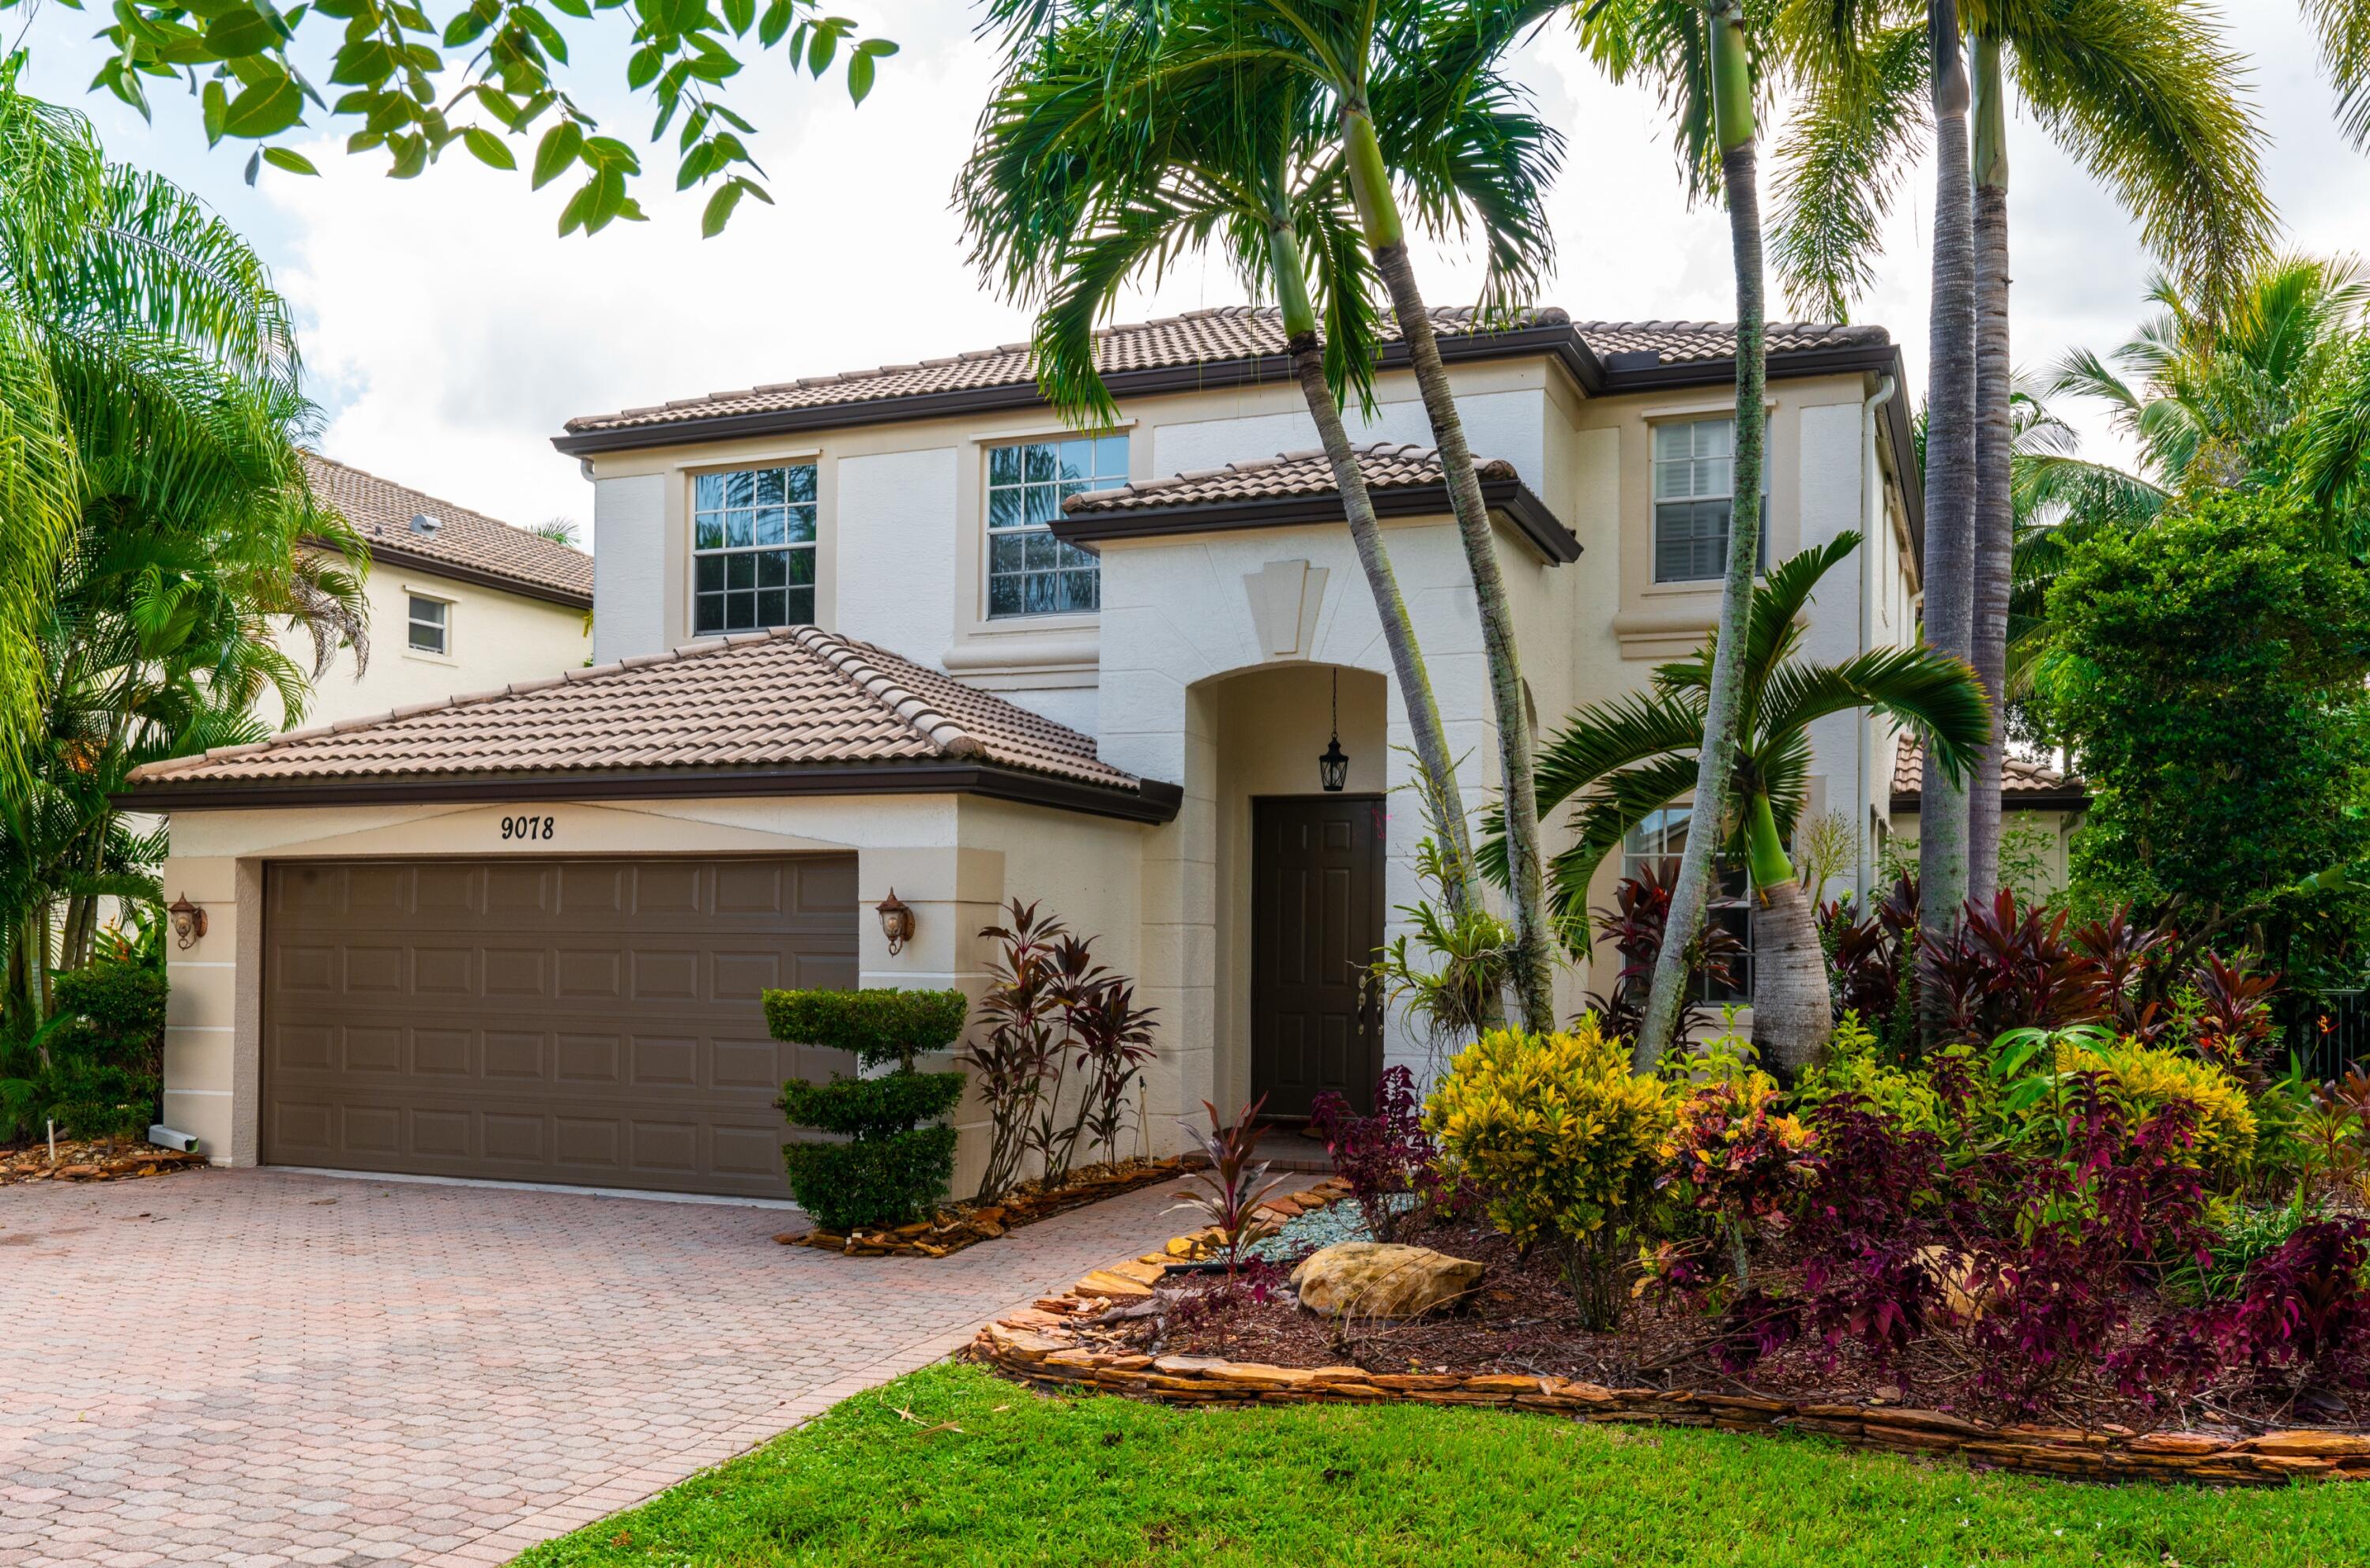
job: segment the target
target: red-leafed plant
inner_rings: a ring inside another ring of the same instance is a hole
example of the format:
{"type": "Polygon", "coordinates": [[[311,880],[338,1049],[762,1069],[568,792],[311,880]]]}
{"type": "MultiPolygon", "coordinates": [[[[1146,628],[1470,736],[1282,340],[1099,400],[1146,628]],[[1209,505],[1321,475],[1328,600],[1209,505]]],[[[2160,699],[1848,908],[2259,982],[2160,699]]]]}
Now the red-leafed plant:
{"type": "MultiPolygon", "coordinates": [[[[1611,944],[1622,962],[1609,994],[1589,994],[1585,1005],[1598,1016],[1600,1031],[1607,1037],[1635,1038],[1667,928],[1676,861],[1646,863],[1636,876],[1623,879],[1616,888],[1614,907],[1593,912],[1598,936],[1611,944]]],[[[1690,983],[1674,1038],[1691,1039],[1709,1019],[1695,992],[1707,981],[1724,988],[1734,985],[1734,965],[1744,954],[1735,932],[1713,920],[1702,926],[1690,959],[1690,983]]]]}
{"type": "Polygon", "coordinates": [[[1946,1032],[1952,1040],[1986,1043],[2008,1030],[2025,1027],[2054,1028],[2099,1017],[2103,1010],[2103,984],[2099,964],[2065,936],[2065,914],[2019,905],[2012,889],[2001,888],[1988,908],[1969,903],[1956,929],[1943,934],[1922,933],[1919,939],[1946,1032]]]}
{"type": "Polygon", "coordinates": [[[2200,1055],[2260,1086],[2263,1080],[2262,1063],[2270,1052],[2276,1032],[2271,1003],[2279,985],[2276,974],[2250,969],[2244,963],[2227,963],[2218,955],[2209,951],[2187,977],[2199,1003],[2193,1042],[2200,1055]]]}
{"type": "Polygon", "coordinates": [[[1152,1020],[1158,1009],[1136,1005],[1133,986],[1114,977],[1088,989],[1067,1011],[1066,1020],[1076,1050],[1076,1064],[1087,1079],[1078,1113],[1079,1123],[1089,1147],[1100,1147],[1107,1161],[1117,1160],[1119,1136],[1124,1118],[1125,1092],[1130,1080],[1154,1054],[1152,1020]]]}
{"type": "Polygon", "coordinates": [[[1698,1089],[1681,1107],[1670,1161],[1659,1183],[1663,1190],[1708,1219],[1727,1249],[1730,1275],[1738,1290],[1749,1288],[1751,1245],[1759,1228],[1780,1222],[1791,1199],[1815,1174],[1810,1158],[1817,1140],[1797,1119],[1778,1113],[1775,1087],[1758,1074],[1748,1073],[1698,1089]]]}
{"type": "Polygon", "coordinates": [[[1335,1174],[1349,1184],[1371,1239],[1390,1242],[1409,1205],[1407,1202],[1437,1185],[1437,1148],[1421,1125],[1422,1107],[1409,1068],[1395,1066],[1386,1069],[1375,1085],[1374,1114],[1359,1116],[1341,1095],[1330,1090],[1318,1094],[1312,1107],[1311,1127],[1325,1138],[1335,1174]]]}
{"type": "Polygon", "coordinates": [[[1263,1127],[1257,1120],[1267,1097],[1262,1096],[1246,1107],[1232,1126],[1223,1123],[1214,1104],[1202,1101],[1211,1126],[1208,1131],[1181,1122],[1201,1148],[1208,1163],[1191,1177],[1202,1190],[1183,1192],[1176,1207],[1198,1211],[1215,1238],[1225,1260],[1230,1285],[1242,1268],[1242,1249],[1273,1233],[1277,1224],[1260,1209],[1285,1179],[1269,1179],[1269,1165],[1253,1158],[1263,1127]]]}
{"type": "Polygon", "coordinates": [[[2118,1033],[2139,1039],[2144,1043],[2156,1044],[2172,1021],[2162,997],[2162,976],[2178,941],[2177,933],[2169,928],[2134,923],[2127,906],[2118,906],[2104,919],[2091,921],[2072,932],[2072,942],[2094,963],[2099,983],[2098,1000],[2118,1033]]]}
{"type": "Polygon", "coordinates": [[[2249,1264],[2238,1296],[2161,1319],[2146,1339],[2108,1357],[2108,1368],[2126,1394],[2151,1400],[2191,1391],[2238,1368],[2246,1368],[2269,1391],[2314,1414],[2343,1415],[2336,1392],[2370,1390],[2370,1218],[2343,1216],[2301,1223],[2281,1244],[2249,1264]]]}
{"type": "Polygon", "coordinates": [[[1853,919],[1840,901],[1830,902],[1820,910],[1822,941],[1828,953],[1830,981],[1838,1014],[1851,1010],[1896,1055],[1904,1055],[1916,1013],[1915,951],[1919,917],[1919,895],[1915,879],[1904,874],[1863,919],[1853,919]]]}

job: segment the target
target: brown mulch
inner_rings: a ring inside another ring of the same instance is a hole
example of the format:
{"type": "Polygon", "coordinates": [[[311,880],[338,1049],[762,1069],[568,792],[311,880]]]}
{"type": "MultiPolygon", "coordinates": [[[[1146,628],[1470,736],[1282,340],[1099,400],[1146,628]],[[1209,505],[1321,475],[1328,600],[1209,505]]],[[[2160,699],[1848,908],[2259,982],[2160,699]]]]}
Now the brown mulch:
{"type": "MultiPolygon", "coordinates": [[[[1645,1295],[1630,1302],[1616,1331],[1595,1334],[1581,1327],[1554,1262],[1544,1250],[1528,1255],[1487,1227],[1449,1223],[1395,1239],[1490,1265],[1477,1291],[1453,1314],[1408,1321],[1358,1320],[1345,1324],[1297,1308],[1281,1269],[1255,1269],[1231,1287],[1213,1274],[1171,1273],[1150,1298],[1108,1314],[1094,1336],[1118,1349],[1308,1368],[1351,1365],[1373,1373],[1524,1374],[1627,1388],[1683,1389],[1777,1400],[1913,1406],[1985,1421],[2045,1420],[2092,1431],[2120,1427],[2141,1433],[2203,1419],[2256,1432],[2296,1424],[2370,1425],[2370,1399],[2356,1395],[2301,1410],[2284,1390],[2238,1385],[2214,1388],[2180,1408],[2150,1405],[2124,1397],[2093,1375],[2067,1378],[2035,1413],[2007,1411],[1975,1386],[1976,1363],[1962,1332],[1936,1324],[1891,1366],[1874,1366],[1856,1343],[1826,1355],[1823,1345],[1798,1342],[1762,1360],[1740,1378],[1721,1370],[1714,1350],[1715,1319],[1697,1308],[1645,1295]]],[[[1756,1274],[1755,1283],[1784,1290],[1796,1281],[1782,1257],[1756,1274]]],[[[2132,1335],[2142,1333],[2160,1308],[2146,1299],[2134,1302],[2132,1335]]]]}
{"type": "Polygon", "coordinates": [[[54,1163],[47,1141],[0,1151],[0,1186],[36,1182],[57,1181],[81,1182],[158,1176],[208,1163],[206,1155],[171,1151],[139,1140],[59,1140],[54,1163]]]}
{"type": "Polygon", "coordinates": [[[939,1258],[1073,1209],[1179,1176],[1190,1166],[1186,1159],[1131,1159],[1118,1162],[1078,1168],[1054,1185],[1028,1182],[992,1204],[958,1203],[940,1209],[933,1219],[894,1228],[838,1233],[823,1229],[777,1234],[773,1239],[782,1244],[811,1247],[849,1256],[906,1256],[939,1258]]]}

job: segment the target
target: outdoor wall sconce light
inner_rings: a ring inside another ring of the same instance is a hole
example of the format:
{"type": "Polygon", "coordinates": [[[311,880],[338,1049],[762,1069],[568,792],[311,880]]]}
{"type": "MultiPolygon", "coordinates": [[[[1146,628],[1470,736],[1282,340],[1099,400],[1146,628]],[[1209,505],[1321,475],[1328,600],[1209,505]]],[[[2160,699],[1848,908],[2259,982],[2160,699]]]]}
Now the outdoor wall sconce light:
{"type": "Polygon", "coordinates": [[[913,935],[915,928],[915,914],[912,908],[898,898],[892,887],[886,898],[876,907],[891,956],[898,955],[913,935]]]}
{"type": "Polygon", "coordinates": [[[1340,792],[1345,789],[1350,758],[1340,747],[1338,731],[1338,694],[1339,674],[1338,669],[1332,673],[1332,734],[1326,750],[1318,758],[1321,786],[1324,792],[1340,792]]]}
{"type": "Polygon", "coordinates": [[[207,917],[203,908],[190,903],[184,894],[167,907],[167,912],[179,949],[188,950],[205,935],[207,928],[207,917]]]}

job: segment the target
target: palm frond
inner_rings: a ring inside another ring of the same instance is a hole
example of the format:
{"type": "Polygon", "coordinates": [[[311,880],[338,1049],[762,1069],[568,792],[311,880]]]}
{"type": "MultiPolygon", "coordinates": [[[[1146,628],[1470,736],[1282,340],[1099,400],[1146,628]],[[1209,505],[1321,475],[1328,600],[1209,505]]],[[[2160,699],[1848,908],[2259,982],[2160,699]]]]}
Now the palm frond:
{"type": "Polygon", "coordinates": [[[1762,698],[1760,732],[1775,738],[1807,731],[1809,724],[1830,714],[1869,709],[1917,731],[1939,763],[1955,778],[1964,777],[1993,731],[1988,704],[1969,665],[1956,657],[1921,647],[1871,651],[1836,664],[1788,663],[1770,673],[1762,698]]]}
{"type": "Polygon", "coordinates": [[[1796,312],[1819,318],[1847,322],[1854,302],[1872,288],[1882,228],[1900,189],[1926,146],[1931,60],[1922,17],[1889,27],[1857,48],[1850,58],[1812,75],[1779,146],[1775,192],[1778,213],[1768,249],[1781,286],[1796,312]]]}
{"type": "Polygon", "coordinates": [[[2359,150],[2370,150],[2370,6],[2360,0],[2303,0],[2303,8],[2318,37],[2324,69],[2338,95],[2338,121],[2342,133],[2359,150]]]}

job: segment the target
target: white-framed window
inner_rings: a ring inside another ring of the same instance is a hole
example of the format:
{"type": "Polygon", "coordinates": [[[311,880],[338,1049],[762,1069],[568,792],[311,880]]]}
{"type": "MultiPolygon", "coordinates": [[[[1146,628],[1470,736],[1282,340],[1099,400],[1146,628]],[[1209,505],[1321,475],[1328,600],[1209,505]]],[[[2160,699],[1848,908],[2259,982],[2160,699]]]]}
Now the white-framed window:
{"type": "Polygon", "coordinates": [[[1128,471],[1128,437],[1123,432],[1016,444],[991,448],[988,454],[986,611],[991,618],[1099,611],[1099,562],[1094,555],[1054,538],[1049,527],[1067,496],[1125,484],[1128,471]]]}
{"type": "MultiPolygon", "coordinates": [[[[1708,975],[1700,977],[1692,988],[1693,999],[1715,1005],[1750,1002],[1752,991],[1753,940],[1752,899],[1746,868],[1726,855],[1715,860],[1715,885],[1706,921],[1726,928],[1738,939],[1743,952],[1729,961],[1730,983],[1723,986],[1708,975]]],[[[1674,876],[1687,842],[1691,808],[1675,805],[1649,813],[1622,843],[1620,874],[1625,879],[1636,877],[1650,866],[1659,869],[1666,882],[1674,876]]]]}
{"type": "Polygon", "coordinates": [[[696,475],[694,484],[694,635],[711,635],[814,622],[816,512],[816,469],[811,462],[696,475]]]}
{"type": "Polygon", "coordinates": [[[438,655],[448,655],[450,651],[450,605],[448,602],[417,594],[408,594],[408,645],[413,651],[438,655]]]}
{"type": "MultiPolygon", "coordinates": [[[[1725,576],[1729,531],[1733,501],[1734,421],[1731,417],[1656,424],[1653,428],[1654,485],[1654,579],[1658,583],[1718,580],[1725,576]]],[[[1758,539],[1758,567],[1766,570],[1768,559],[1767,521],[1767,466],[1766,448],[1762,478],[1762,525],[1758,539]]]]}

